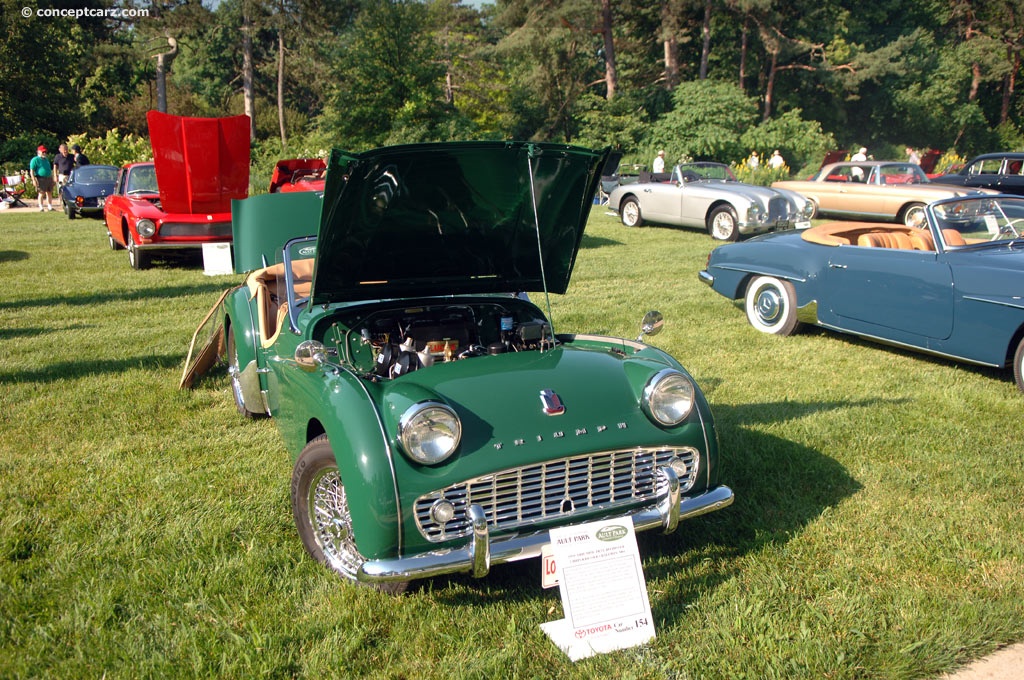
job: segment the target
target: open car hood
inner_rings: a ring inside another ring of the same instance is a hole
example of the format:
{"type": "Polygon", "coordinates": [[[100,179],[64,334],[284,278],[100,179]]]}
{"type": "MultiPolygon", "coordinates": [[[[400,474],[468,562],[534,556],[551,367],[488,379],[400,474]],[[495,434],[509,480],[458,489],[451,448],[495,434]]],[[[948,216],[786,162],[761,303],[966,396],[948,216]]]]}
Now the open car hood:
{"type": "Polygon", "coordinates": [[[246,115],[222,118],[196,118],[176,116],[149,110],[147,117],[162,208],[169,213],[207,214],[229,212],[232,199],[244,198],[248,194],[249,174],[249,119],[246,115]]]}
{"type": "Polygon", "coordinates": [[[311,296],[314,304],[414,296],[543,291],[565,293],[607,153],[563,145],[519,142],[461,142],[388,147],[357,154],[334,151],[329,161],[311,296]]]}

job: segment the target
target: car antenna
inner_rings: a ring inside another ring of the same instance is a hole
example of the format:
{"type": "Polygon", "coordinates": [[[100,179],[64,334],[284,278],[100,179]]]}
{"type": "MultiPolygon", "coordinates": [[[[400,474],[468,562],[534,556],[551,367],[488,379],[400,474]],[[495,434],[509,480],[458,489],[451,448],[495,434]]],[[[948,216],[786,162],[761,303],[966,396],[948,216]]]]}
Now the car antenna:
{"type": "Polygon", "coordinates": [[[529,172],[531,201],[533,210],[535,231],[537,238],[538,254],[541,278],[547,311],[547,315],[549,323],[549,330],[553,348],[555,336],[553,325],[553,319],[544,265],[543,251],[541,241],[537,203],[534,180],[534,172],[532,160],[536,152],[535,146],[532,143],[527,146],[528,151],[527,158],[529,172]]]}

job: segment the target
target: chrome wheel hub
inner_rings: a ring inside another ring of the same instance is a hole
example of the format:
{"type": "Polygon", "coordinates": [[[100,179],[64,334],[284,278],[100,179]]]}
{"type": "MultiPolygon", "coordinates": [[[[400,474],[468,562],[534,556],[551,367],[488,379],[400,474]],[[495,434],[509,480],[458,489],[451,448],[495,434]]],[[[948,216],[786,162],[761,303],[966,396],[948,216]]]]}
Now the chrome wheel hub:
{"type": "Polygon", "coordinates": [[[777,322],[784,312],[784,301],[777,291],[773,289],[759,291],[756,304],[756,311],[759,319],[764,323],[769,325],[777,322]]]}
{"type": "Polygon", "coordinates": [[[316,542],[330,566],[348,578],[355,579],[360,566],[364,561],[356,548],[351,529],[351,518],[347,504],[347,498],[337,468],[327,468],[318,473],[310,487],[308,500],[309,514],[316,542]]]}

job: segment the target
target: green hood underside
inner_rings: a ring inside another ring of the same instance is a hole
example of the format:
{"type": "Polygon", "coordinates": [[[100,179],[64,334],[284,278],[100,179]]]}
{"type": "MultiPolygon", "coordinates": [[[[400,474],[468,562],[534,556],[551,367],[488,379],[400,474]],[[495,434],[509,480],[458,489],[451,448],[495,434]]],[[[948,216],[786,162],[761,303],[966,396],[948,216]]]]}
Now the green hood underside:
{"type": "Polygon", "coordinates": [[[398,297],[545,290],[554,293],[565,293],[606,153],[563,145],[499,142],[462,142],[389,147],[355,155],[334,151],[330,160],[319,233],[312,293],[313,304],[398,297]]]}

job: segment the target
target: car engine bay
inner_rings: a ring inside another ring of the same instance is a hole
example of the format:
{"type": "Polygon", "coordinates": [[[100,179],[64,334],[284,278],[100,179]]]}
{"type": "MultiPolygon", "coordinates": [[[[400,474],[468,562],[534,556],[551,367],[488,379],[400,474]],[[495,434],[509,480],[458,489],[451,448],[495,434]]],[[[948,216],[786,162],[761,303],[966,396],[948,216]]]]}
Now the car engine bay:
{"type": "Polygon", "coordinates": [[[343,363],[351,366],[371,379],[392,379],[433,365],[477,357],[527,351],[542,351],[554,347],[554,341],[549,323],[539,309],[525,300],[511,297],[500,301],[430,304],[412,307],[400,306],[376,309],[361,315],[355,314],[333,324],[327,332],[328,342],[333,342],[343,363]]]}

